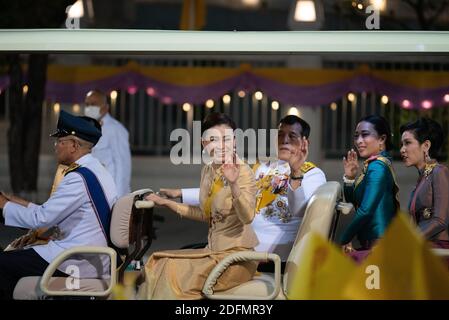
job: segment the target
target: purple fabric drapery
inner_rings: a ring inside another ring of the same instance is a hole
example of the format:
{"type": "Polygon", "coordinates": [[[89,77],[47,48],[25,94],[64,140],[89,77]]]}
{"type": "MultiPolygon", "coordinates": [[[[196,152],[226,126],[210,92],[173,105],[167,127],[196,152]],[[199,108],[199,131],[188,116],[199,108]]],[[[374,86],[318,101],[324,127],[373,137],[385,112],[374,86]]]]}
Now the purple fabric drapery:
{"type": "MultiPolygon", "coordinates": [[[[187,102],[195,104],[202,104],[208,99],[218,99],[228,92],[235,90],[243,90],[249,93],[259,89],[272,99],[285,104],[293,104],[305,106],[317,106],[334,102],[349,93],[370,92],[387,95],[392,102],[400,104],[405,100],[410,101],[410,108],[421,108],[423,101],[428,100],[434,106],[445,104],[444,96],[449,93],[449,87],[422,89],[398,85],[375,77],[371,75],[358,75],[348,79],[320,85],[291,85],[279,82],[246,72],[234,77],[206,85],[190,86],[176,85],[159,81],[132,71],[98,80],[80,84],[56,82],[49,80],[46,87],[46,98],[51,101],[63,103],[81,103],[84,99],[86,92],[94,88],[109,92],[113,90],[125,90],[132,88],[146,89],[151,88],[150,93],[165,103],[176,103],[181,104],[187,102]]],[[[0,76],[0,88],[6,88],[9,83],[8,76],[0,76]]]]}

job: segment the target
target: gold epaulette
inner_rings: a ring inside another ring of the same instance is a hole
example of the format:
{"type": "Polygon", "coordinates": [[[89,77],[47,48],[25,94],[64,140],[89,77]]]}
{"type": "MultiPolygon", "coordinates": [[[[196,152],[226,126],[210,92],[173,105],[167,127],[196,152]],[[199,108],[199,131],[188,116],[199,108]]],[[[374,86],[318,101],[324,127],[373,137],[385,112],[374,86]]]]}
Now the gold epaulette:
{"type": "Polygon", "coordinates": [[[300,170],[304,173],[305,173],[313,169],[314,168],[316,168],[316,165],[314,163],[310,162],[306,162],[301,166],[300,170]]]}
{"type": "Polygon", "coordinates": [[[81,166],[75,162],[71,164],[65,171],[65,172],[64,176],[71,172],[72,171],[76,170],[76,169],[81,166]]]}

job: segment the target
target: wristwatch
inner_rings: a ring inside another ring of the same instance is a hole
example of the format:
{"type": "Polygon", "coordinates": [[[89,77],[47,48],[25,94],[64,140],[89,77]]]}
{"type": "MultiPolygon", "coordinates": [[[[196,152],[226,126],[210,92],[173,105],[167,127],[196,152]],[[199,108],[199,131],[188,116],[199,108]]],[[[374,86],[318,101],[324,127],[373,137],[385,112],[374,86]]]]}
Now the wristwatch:
{"type": "Polygon", "coordinates": [[[290,174],[290,178],[293,180],[302,180],[304,176],[302,172],[297,176],[296,176],[292,173],[290,174]]]}

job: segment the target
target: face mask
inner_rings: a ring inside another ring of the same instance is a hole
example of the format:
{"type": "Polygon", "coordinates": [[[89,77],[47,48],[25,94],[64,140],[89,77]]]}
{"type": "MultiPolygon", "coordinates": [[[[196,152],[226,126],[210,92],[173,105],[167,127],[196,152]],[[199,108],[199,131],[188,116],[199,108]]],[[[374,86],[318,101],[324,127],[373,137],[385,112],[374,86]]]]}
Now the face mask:
{"type": "Polygon", "coordinates": [[[99,120],[101,115],[100,112],[100,107],[96,106],[86,106],[84,110],[84,112],[85,116],[93,118],[97,120],[99,120]]]}

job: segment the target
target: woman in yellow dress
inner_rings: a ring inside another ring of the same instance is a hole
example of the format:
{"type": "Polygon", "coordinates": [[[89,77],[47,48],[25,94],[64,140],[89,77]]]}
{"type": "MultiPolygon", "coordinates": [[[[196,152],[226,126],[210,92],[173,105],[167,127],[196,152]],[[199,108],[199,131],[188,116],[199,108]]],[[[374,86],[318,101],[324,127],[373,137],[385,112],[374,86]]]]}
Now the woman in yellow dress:
{"type": "MultiPolygon", "coordinates": [[[[236,127],[232,119],[221,113],[211,113],[205,119],[202,126],[202,144],[212,161],[203,167],[201,175],[200,188],[200,207],[183,204],[151,194],[145,199],[154,201],[156,205],[166,207],[184,217],[209,223],[208,240],[207,247],[199,249],[172,250],[153,253],[145,266],[145,286],[144,293],[146,299],[202,299],[201,291],[210,271],[225,257],[231,253],[240,251],[251,250],[259,243],[251,225],[255,212],[256,187],[253,173],[250,167],[238,158],[235,153],[234,131],[236,127]]],[[[242,262],[233,265],[219,278],[213,291],[227,290],[251,279],[256,271],[257,262],[242,262]]]]}

